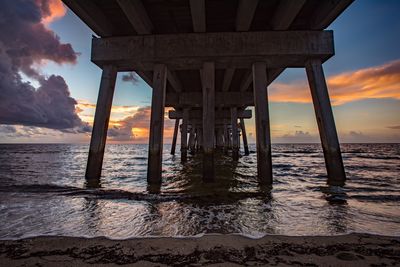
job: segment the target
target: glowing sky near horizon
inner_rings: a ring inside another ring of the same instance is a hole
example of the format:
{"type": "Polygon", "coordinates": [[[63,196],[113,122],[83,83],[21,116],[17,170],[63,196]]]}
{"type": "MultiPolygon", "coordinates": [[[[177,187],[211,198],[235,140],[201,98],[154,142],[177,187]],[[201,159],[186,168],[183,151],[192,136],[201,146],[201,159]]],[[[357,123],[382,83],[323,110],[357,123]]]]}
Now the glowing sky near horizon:
{"type": "MultiPolygon", "coordinates": [[[[334,30],[336,55],[324,64],[324,68],[335,116],[339,137],[342,142],[400,142],[400,19],[398,15],[400,11],[400,1],[394,0],[377,1],[373,0],[356,0],[328,29],[334,30]]],[[[75,52],[79,53],[74,64],[46,59],[32,66],[41,74],[47,77],[53,74],[63,77],[70,93],[70,97],[76,100],[76,113],[84,123],[92,124],[100,79],[101,70],[90,61],[91,30],[58,0],[50,0],[50,15],[43,18],[41,24],[58,36],[61,43],[70,44],[75,52]]],[[[269,88],[272,141],[282,143],[319,142],[318,131],[305,73],[304,69],[287,69],[269,88]]],[[[142,79],[135,82],[121,80],[124,73],[119,73],[117,81],[110,124],[109,142],[122,142],[147,143],[151,96],[151,89],[142,79]]],[[[0,142],[89,142],[89,132],[41,127],[19,123],[2,122],[0,114],[0,142]]],[[[250,142],[254,142],[255,132],[253,119],[246,121],[250,142]]],[[[168,143],[172,132],[173,122],[166,119],[165,139],[168,143]]],[[[36,80],[21,73],[23,80],[30,82],[33,87],[38,88],[41,84],[36,80]]]]}

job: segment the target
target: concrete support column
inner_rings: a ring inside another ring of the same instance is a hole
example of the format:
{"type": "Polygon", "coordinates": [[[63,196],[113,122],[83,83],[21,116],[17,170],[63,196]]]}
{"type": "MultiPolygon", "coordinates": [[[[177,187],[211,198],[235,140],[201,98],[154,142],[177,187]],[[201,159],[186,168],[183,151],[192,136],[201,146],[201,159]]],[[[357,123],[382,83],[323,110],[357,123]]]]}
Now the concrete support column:
{"type": "Polygon", "coordinates": [[[117,70],[115,66],[104,66],[103,69],[99,91],[95,114],[90,145],[87,166],[85,175],[88,180],[95,179],[99,179],[101,175],[102,166],[107,134],[108,127],[114,92],[117,73],[117,70]]]}
{"type": "Polygon", "coordinates": [[[149,184],[161,184],[162,164],[163,137],[164,123],[165,96],[166,94],[167,70],[166,66],[162,64],[158,64],[154,66],[153,82],[152,101],[151,109],[150,130],[149,144],[148,163],[148,167],[147,180],[149,184]]]}
{"type": "Polygon", "coordinates": [[[327,87],[325,79],[321,61],[316,59],[309,61],[306,65],[306,70],[314,106],[318,126],[325,159],[328,177],[328,184],[333,185],[344,185],[346,178],[342,159],[341,152],[336,129],[332,110],[327,87]]]}
{"type": "Polygon", "coordinates": [[[197,130],[197,138],[198,148],[201,152],[203,148],[203,141],[202,143],[203,138],[203,134],[202,127],[198,127],[197,130]]]}
{"type": "Polygon", "coordinates": [[[223,132],[224,140],[224,153],[227,153],[228,151],[228,145],[229,147],[228,140],[228,130],[227,123],[224,118],[223,132]]]}
{"type": "Polygon", "coordinates": [[[225,125],[226,129],[226,140],[227,150],[231,149],[232,143],[231,135],[230,130],[229,123],[228,121],[225,125]]]}
{"type": "Polygon", "coordinates": [[[194,149],[197,153],[199,148],[198,139],[198,129],[196,126],[195,131],[194,145],[194,149]]]}
{"type": "Polygon", "coordinates": [[[224,145],[224,141],[223,130],[221,127],[218,127],[216,130],[216,142],[217,140],[216,145],[217,149],[221,149],[222,150],[224,145]]]}
{"type": "Polygon", "coordinates": [[[176,146],[177,138],[179,127],[179,123],[180,119],[176,119],[175,121],[175,125],[174,130],[172,143],[171,148],[171,155],[175,155],[176,146]]]}
{"type": "Polygon", "coordinates": [[[248,145],[246,132],[244,120],[243,118],[240,118],[240,127],[241,127],[243,143],[245,155],[249,155],[249,150],[248,145]]]}
{"type": "Polygon", "coordinates": [[[237,161],[239,158],[239,136],[237,124],[237,109],[236,107],[232,107],[231,110],[231,119],[232,137],[232,156],[233,160],[237,161]]]}
{"type": "Polygon", "coordinates": [[[261,184],[268,185],[272,185],[272,168],[271,149],[270,128],[268,104],[267,84],[266,63],[262,62],[258,62],[253,64],[252,68],[255,111],[256,134],[257,156],[257,163],[258,177],[261,184]]]}
{"type": "Polygon", "coordinates": [[[181,162],[186,162],[187,160],[187,143],[188,145],[187,138],[188,129],[189,115],[189,110],[188,108],[184,108],[183,111],[183,117],[181,127],[181,162]]]}
{"type": "Polygon", "coordinates": [[[189,144],[190,154],[195,154],[195,129],[193,123],[189,132],[189,144]]]}
{"type": "Polygon", "coordinates": [[[215,122],[215,67],[213,62],[206,62],[203,64],[202,79],[203,105],[203,181],[207,182],[215,180],[214,157],[214,144],[215,122]]]}

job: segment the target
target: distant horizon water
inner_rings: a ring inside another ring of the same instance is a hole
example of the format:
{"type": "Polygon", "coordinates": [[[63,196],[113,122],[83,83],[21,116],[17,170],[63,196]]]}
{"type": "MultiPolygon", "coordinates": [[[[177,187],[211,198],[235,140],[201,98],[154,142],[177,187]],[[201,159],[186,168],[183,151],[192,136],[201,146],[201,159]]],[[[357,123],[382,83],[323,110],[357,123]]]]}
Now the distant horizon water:
{"type": "Polygon", "coordinates": [[[241,157],[238,162],[233,162],[230,156],[217,152],[216,159],[216,182],[211,184],[203,184],[201,177],[201,154],[190,156],[187,164],[181,164],[178,145],[175,156],[170,155],[170,144],[164,145],[163,162],[163,181],[158,193],[146,183],[148,149],[146,144],[107,144],[105,153],[102,177],[99,183],[87,183],[84,176],[89,146],[80,144],[0,144],[0,239],[15,239],[43,235],[122,238],[153,236],[193,236],[206,233],[218,233],[223,234],[236,233],[257,237],[267,234],[294,235],[332,235],[359,232],[396,236],[400,236],[400,144],[341,144],[347,179],[345,187],[331,187],[326,184],[326,172],[321,144],[272,144],[274,184],[272,189],[260,187],[257,178],[255,144],[250,145],[250,155],[241,157]]]}

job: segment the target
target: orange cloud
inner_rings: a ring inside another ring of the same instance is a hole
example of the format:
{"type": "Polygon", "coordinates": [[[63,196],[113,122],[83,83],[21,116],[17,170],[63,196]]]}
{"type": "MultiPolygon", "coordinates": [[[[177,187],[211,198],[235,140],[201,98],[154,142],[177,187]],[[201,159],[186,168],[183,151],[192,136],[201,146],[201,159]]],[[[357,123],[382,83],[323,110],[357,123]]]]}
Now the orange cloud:
{"type": "MultiPolygon", "coordinates": [[[[108,140],[112,142],[124,142],[147,143],[149,139],[149,130],[151,111],[151,107],[127,106],[119,106],[113,105],[111,112],[111,117],[109,123],[108,140]]],[[[78,104],[76,106],[76,110],[81,120],[91,124],[93,123],[96,105],[84,100],[78,100],[78,104]]],[[[168,111],[173,108],[166,108],[164,116],[165,120],[164,125],[164,139],[168,139],[172,138],[174,125],[172,121],[168,119],[168,111]]]]}
{"type": "Polygon", "coordinates": [[[42,21],[45,25],[47,25],[55,20],[60,18],[64,16],[66,13],[66,9],[64,5],[61,1],[62,0],[48,0],[47,7],[47,12],[46,16],[43,16],[42,21]]]}
{"type": "MultiPolygon", "coordinates": [[[[110,125],[108,133],[108,137],[111,141],[124,142],[147,143],[149,139],[149,131],[151,111],[151,107],[140,107],[134,114],[114,123],[114,125],[110,125]]],[[[172,136],[174,123],[165,116],[164,127],[164,139],[170,139],[172,136]]]]}
{"type": "MultiPolygon", "coordinates": [[[[129,116],[131,116],[136,112],[137,112],[140,107],[138,106],[120,106],[114,105],[113,107],[112,105],[111,115],[111,119],[110,124],[112,124],[112,121],[117,124],[118,122],[119,121],[129,116]]],[[[96,106],[95,104],[88,102],[84,100],[77,100],[78,104],[76,106],[76,112],[79,114],[80,118],[86,122],[92,123],[94,118],[94,114],[96,106]]]]}
{"type": "MultiPolygon", "coordinates": [[[[347,72],[341,74],[328,77],[327,82],[331,100],[334,105],[339,105],[358,100],[373,98],[389,98],[400,99],[400,59],[380,66],[362,69],[357,71],[347,72]]],[[[311,102],[311,96],[309,90],[308,84],[304,82],[290,83],[292,84],[276,83],[271,86],[269,100],[276,102],[288,102],[307,103],[311,102]]]]}

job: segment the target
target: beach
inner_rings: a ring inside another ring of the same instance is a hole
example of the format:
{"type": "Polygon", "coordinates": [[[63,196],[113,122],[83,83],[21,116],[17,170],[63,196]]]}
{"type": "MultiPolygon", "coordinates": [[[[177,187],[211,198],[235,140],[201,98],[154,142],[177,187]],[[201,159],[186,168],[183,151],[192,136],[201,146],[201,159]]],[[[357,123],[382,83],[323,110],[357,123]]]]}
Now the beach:
{"type": "Polygon", "coordinates": [[[400,266],[400,237],[394,237],[365,234],[349,234],[337,236],[286,236],[270,235],[257,239],[253,239],[240,235],[206,235],[199,237],[171,238],[166,237],[148,238],[137,238],[122,240],[114,240],[102,237],[96,238],[66,237],[37,237],[18,240],[0,240],[0,266],[85,266],[89,265],[102,266],[127,265],[136,266],[261,266],[265,265],[276,266],[290,265],[295,266],[400,266]]]}

